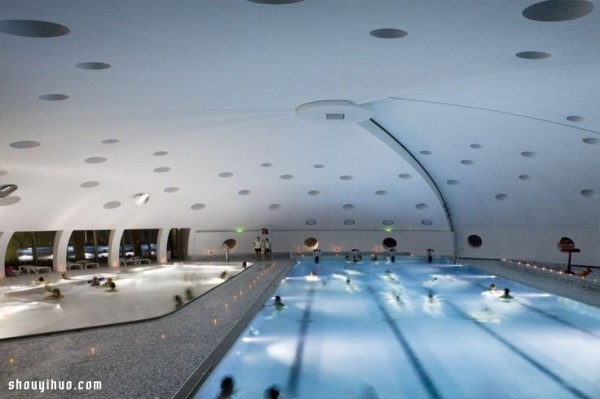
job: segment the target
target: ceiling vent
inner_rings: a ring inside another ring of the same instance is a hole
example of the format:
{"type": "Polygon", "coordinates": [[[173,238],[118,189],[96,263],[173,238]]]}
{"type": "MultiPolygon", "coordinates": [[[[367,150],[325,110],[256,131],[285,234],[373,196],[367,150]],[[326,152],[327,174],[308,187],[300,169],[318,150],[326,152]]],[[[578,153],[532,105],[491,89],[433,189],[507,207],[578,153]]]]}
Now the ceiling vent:
{"type": "Polygon", "coordinates": [[[326,120],[341,120],[345,119],[345,114],[341,113],[327,113],[326,116],[326,120]]]}

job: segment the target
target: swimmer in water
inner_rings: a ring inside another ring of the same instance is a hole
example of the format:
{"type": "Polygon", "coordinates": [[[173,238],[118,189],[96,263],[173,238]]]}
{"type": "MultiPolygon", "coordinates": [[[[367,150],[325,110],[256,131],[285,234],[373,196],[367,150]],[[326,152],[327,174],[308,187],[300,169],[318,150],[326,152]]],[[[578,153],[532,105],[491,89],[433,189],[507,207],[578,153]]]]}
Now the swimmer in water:
{"type": "Polygon", "coordinates": [[[279,295],[275,297],[274,304],[273,304],[276,309],[279,310],[284,309],[286,305],[282,302],[281,298],[279,295]]]}
{"type": "Polygon", "coordinates": [[[509,300],[514,298],[510,295],[510,290],[509,288],[505,288],[504,291],[504,293],[501,297],[500,295],[500,299],[505,300],[509,300]]]}

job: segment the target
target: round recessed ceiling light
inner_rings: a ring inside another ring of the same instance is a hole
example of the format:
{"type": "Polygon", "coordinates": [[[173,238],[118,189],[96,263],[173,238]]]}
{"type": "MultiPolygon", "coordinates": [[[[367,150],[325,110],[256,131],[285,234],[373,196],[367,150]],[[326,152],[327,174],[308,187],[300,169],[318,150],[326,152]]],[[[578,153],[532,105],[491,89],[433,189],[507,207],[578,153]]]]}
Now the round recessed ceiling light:
{"type": "Polygon", "coordinates": [[[600,139],[596,138],[585,138],[581,141],[587,144],[594,145],[598,144],[600,141],[600,139]]]}
{"type": "Polygon", "coordinates": [[[390,28],[380,28],[382,29],[377,29],[370,31],[370,35],[377,38],[386,39],[394,39],[401,38],[407,36],[408,33],[405,31],[400,29],[390,28]]]}
{"type": "Polygon", "coordinates": [[[421,224],[424,225],[428,226],[433,225],[433,221],[429,219],[422,219],[421,224]]]}
{"type": "Polygon", "coordinates": [[[350,101],[342,100],[325,100],[302,104],[296,108],[296,113],[300,118],[311,121],[316,122],[343,123],[358,123],[369,119],[373,116],[371,111],[350,101]]]}
{"type": "Polygon", "coordinates": [[[313,168],[319,169],[324,168],[324,165],[322,164],[316,164],[312,166],[314,167],[313,168]]]}
{"type": "Polygon", "coordinates": [[[156,173],[166,173],[170,171],[172,169],[169,167],[159,167],[152,170],[156,173]]]}
{"type": "Polygon", "coordinates": [[[408,179],[412,178],[412,175],[407,173],[402,173],[404,174],[399,174],[398,177],[402,179],[408,179]]]}
{"type": "Polygon", "coordinates": [[[567,120],[573,122],[582,122],[586,119],[584,117],[575,115],[571,115],[566,117],[567,120]]]}
{"type": "Polygon", "coordinates": [[[69,96],[65,94],[51,93],[53,94],[47,94],[41,95],[38,97],[40,100],[49,101],[63,101],[69,99],[69,96]]]}
{"type": "Polygon", "coordinates": [[[419,152],[421,153],[419,154],[426,155],[431,155],[432,153],[431,151],[427,150],[423,150],[419,152]]]}
{"type": "Polygon", "coordinates": [[[285,180],[289,180],[293,179],[293,175],[287,174],[285,174],[278,177],[281,177],[279,178],[285,180]]]}
{"type": "Polygon", "coordinates": [[[271,167],[272,165],[272,163],[266,162],[265,163],[261,163],[260,166],[263,167],[271,167]]]}
{"type": "Polygon", "coordinates": [[[469,165],[474,165],[475,163],[475,161],[467,159],[463,160],[461,160],[460,163],[464,165],[471,166],[469,165]]]}
{"type": "Polygon", "coordinates": [[[536,60],[549,58],[551,56],[550,54],[546,52],[536,51],[525,51],[514,54],[518,57],[523,59],[527,59],[536,60]]]}
{"type": "Polygon", "coordinates": [[[101,143],[106,144],[114,144],[119,142],[121,140],[117,139],[106,139],[101,142],[101,143]]]}
{"type": "Polygon", "coordinates": [[[453,179],[451,179],[446,181],[446,183],[449,185],[459,185],[460,183],[460,181],[453,179]]]}
{"type": "Polygon", "coordinates": [[[218,176],[224,178],[232,177],[234,174],[231,172],[221,172],[223,173],[219,173],[218,176]]]}
{"type": "Polygon", "coordinates": [[[345,210],[352,210],[356,208],[355,205],[351,204],[346,204],[342,206],[342,209],[345,210]]]}
{"type": "Polygon", "coordinates": [[[69,33],[70,29],[63,25],[56,23],[46,21],[34,20],[28,20],[16,19],[14,20],[4,20],[0,21],[0,32],[17,36],[39,38],[46,38],[63,36],[69,33]]]}
{"type": "Polygon", "coordinates": [[[110,64],[102,62],[81,62],[74,65],[78,68],[86,70],[103,70],[108,69],[112,66],[110,64]]]}
{"type": "Polygon", "coordinates": [[[504,201],[508,199],[509,197],[508,195],[503,193],[500,193],[496,195],[495,194],[495,198],[499,201],[504,201]]]}
{"type": "Polygon", "coordinates": [[[41,145],[41,143],[36,141],[26,140],[22,141],[20,141],[14,142],[9,144],[10,147],[18,149],[29,149],[37,147],[41,145]]]}
{"type": "Polygon", "coordinates": [[[193,204],[190,208],[193,210],[202,210],[206,208],[206,205],[202,203],[195,203],[197,204],[193,204]]]}
{"type": "Polygon", "coordinates": [[[85,188],[91,188],[96,187],[100,185],[100,183],[96,181],[88,181],[80,184],[80,187],[85,188]]]}
{"type": "Polygon", "coordinates": [[[121,202],[117,201],[112,201],[105,203],[103,206],[104,209],[115,209],[121,206],[121,202]]]}
{"type": "Polygon", "coordinates": [[[471,144],[470,147],[474,149],[480,149],[484,147],[480,144],[478,144],[474,143],[476,144],[471,144]]]}
{"type": "Polygon", "coordinates": [[[150,195],[147,193],[139,193],[134,195],[134,201],[137,206],[141,206],[145,204],[149,201],[150,195]]]}
{"type": "Polygon", "coordinates": [[[312,226],[317,224],[317,221],[314,219],[307,219],[305,222],[306,225],[312,226]]]}
{"type": "Polygon", "coordinates": [[[155,156],[164,156],[168,155],[168,152],[166,151],[157,151],[152,154],[155,156]]]}
{"type": "Polygon", "coordinates": [[[179,188],[177,187],[168,187],[164,189],[164,192],[169,193],[173,193],[179,191],[179,188]]]}
{"type": "Polygon", "coordinates": [[[312,190],[307,192],[307,194],[310,196],[316,196],[320,195],[320,192],[317,190],[312,190]]]}
{"type": "Polygon", "coordinates": [[[251,194],[251,190],[243,189],[245,190],[242,190],[238,191],[238,194],[241,195],[247,195],[251,194]]]}
{"type": "Polygon", "coordinates": [[[346,219],[345,221],[344,219],[344,224],[350,226],[348,225],[353,225],[355,224],[355,220],[351,219],[346,219]]]}
{"type": "Polygon", "coordinates": [[[523,175],[519,175],[518,178],[523,181],[527,181],[531,180],[531,176],[526,174],[521,174],[523,175]]]}
{"type": "Polygon", "coordinates": [[[383,220],[382,223],[383,225],[390,226],[394,224],[395,223],[391,220],[385,219],[387,220],[383,220]]]}
{"type": "Polygon", "coordinates": [[[338,178],[341,180],[348,181],[353,179],[353,177],[349,175],[343,175],[338,178]]]}
{"type": "Polygon", "coordinates": [[[565,0],[558,1],[554,0],[549,0],[536,3],[524,9],[522,15],[526,18],[532,20],[544,22],[554,22],[567,21],[583,17],[589,14],[594,8],[593,4],[589,1],[573,0],[575,1],[565,0]]]}
{"type": "Polygon", "coordinates": [[[383,190],[378,190],[374,193],[379,196],[387,195],[388,193],[387,191],[383,190]]]}
{"type": "Polygon", "coordinates": [[[423,203],[419,203],[418,205],[417,203],[415,207],[420,210],[424,210],[429,208],[429,206],[427,204],[423,203]]]}

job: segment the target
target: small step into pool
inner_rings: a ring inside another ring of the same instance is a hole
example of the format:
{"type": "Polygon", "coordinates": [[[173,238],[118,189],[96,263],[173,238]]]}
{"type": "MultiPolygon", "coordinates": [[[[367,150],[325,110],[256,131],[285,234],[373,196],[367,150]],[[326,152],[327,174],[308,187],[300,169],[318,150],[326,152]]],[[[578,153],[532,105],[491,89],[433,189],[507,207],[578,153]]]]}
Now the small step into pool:
{"type": "Polygon", "coordinates": [[[461,265],[420,263],[416,261],[346,263],[342,260],[322,260],[319,264],[309,261],[299,262],[275,292],[285,306],[277,307],[270,300],[261,310],[196,393],[198,399],[211,399],[218,396],[222,379],[230,375],[235,381],[235,398],[262,398],[266,388],[276,385],[287,399],[460,398],[581,398],[600,399],[600,309],[550,294],[461,265]],[[512,299],[502,299],[503,288],[509,288],[512,299]],[[492,283],[499,291],[488,291],[492,283]]]}

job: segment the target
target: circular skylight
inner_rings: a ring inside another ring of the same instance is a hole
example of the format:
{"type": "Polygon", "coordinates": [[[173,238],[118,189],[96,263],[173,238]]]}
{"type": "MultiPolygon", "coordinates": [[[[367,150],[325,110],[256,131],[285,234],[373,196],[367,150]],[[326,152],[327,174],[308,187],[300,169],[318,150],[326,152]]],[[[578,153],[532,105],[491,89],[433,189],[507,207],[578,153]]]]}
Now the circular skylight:
{"type": "Polygon", "coordinates": [[[416,204],[415,207],[420,210],[424,210],[429,208],[429,206],[427,204],[423,203],[418,203],[420,204],[416,204]]]}
{"type": "Polygon", "coordinates": [[[536,60],[549,58],[551,56],[550,54],[546,52],[536,51],[525,51],[514,54],[518,57],[524,59],[529,59],[536,60]]]}
{"type": "Polygon", "coordinates": [[[383,190],[378,190],[374,193],[379,196],[387,195],[388,193],[387,191],[383,190]]]}
{"type": "Polygon", "coordinates": [[[342,206],[342,209],[345,210],[351,210],[355,209],[355,205],[351,204],[346,204],[342,206]]]}
{"type": "Polygon", "coordinates": [[[475,163],[475,161],[468,159],[464,159],[466,160],[461,160],[460,163],[464,165],[471,166],[469,165],[474,165],[475,163]]]}
{"type": "Polygon", "coordinates": [[[581,195],[587,198],[591,198],[596,199],[600,198],[600,195],[595,190],[589,189],[585,189],[580,191],[581,195]]]}
{"type": "Polygon", "coordinates": [[[166,193],[173,193],[179,191],[179,188],[177,187],[168,187],[163,190],[166,193]]]}
{"type": "Polygon", "coordinates": [[[166,151],[157,151],[153,153],[153,155],[158,156],[164,156],[168,155],[168,152],[166,151]]]}
{"type": "Polygon", "coordinates": [[[495,194],[495,198],[499,201],[504,201],[508,199],[509,197],[508,195],[503,193],[500,193],[496,195],[495,194]]]}
{"type": "Polygon", "coordinates": [[[259,4],[274,5],[283,5],[297,3],[302,1],[304,0],[247,0],[250,2],[259,4]]]}
{"type": "Polygon", "coordinates": [[[390,226],[394,224],[395,223],[391,220],[387,219],[382,221],[382,224],[386,226],[390,226]]]}
{"type": "Polygon", "coordinates": [[[322,164],[317,164],[313,165],[313,168],[318,168],[316,169],[324,168],[324,165],[322,164]]]}
{"type": "Polygon", "coordinates": [[[536,156],[536,153],[531,151],[525,151],[520,154],[524,157],[528,158],[532,158],[536,156]]]}
{"type": "Polygon", "coordinates": [[[110,64],[102,62],[81,62],[74,65],[78,68],[86,70],[102,70],[110,68],[111,66],[110,64]]]}
{"type": "Polygon", "coordinates": [[[412,175],[407,173],[402,173],[404,174],[399,174],[398,177],[402,179],[408,179],[412,178],[412,175]]]}
{"type": "Polygon", "coordinates": [[[121,206],[121,202],[117,201],[112,201],[105,203],[103,206],[103,208],[108,209],[115,209],[121,206]]]}
{"type": "Polygon", "coordinates": [[[407,32],[403,30],[392,28],[380,28],[382,29],[377,29],[370,31],[370,35],[377,38],[386,39],[394,39],[401,38],[407,36],[407,32]]]}
{"type": "Polygon", "coordinates": [[[421,153],[419,154],[426,155],[431,155],[432,153],[431,151],[427,150],[423,150],[419,152],[421,153]]]}
{"type": "Polygon", "coordinates": [[[202,203],[195,203],[197,204],[193,204],[190,208],[193,210],[202,210],[206,208],[206,205],[202,203]]]}
{"type": "Polygon", "coordinates": [[[92,157],[85,159],[85,162],[88,163],[94,164],[106,162],[107,160],[107,158],[98,156],[96,157],[92,157]]]}
{"type": "Polygon", "coordinates": [[[10,147],[18,149],[29,149],[37,147],[41,145],[41,143],[36,141],[26,140],[22,141],[20,141],[14,142],[9,144],[10,147]]]}
{"type": "Polygon", "coordinates": [[[285,174],[278,177],[281,177],[279,178],[285,180],[289,180],[293,179],[293,175],[287,174],[285,174]]]}
{"type": "Polygon", "coordinates": [[[480,149],[484,147],[480,144],[474,143],[475,144],[471,144],[470,147],[474,149],[480,149]]]}
{"type": "Polygon", "coordinates": [[[106,144],[114,144],[119,142],[121,140],[117,139],[111,138],[113,139],[106,139],[101,142],[101,143],[106,144]]]}
{"type": "Polygon", "coordinates": [[[39,38],[47,38],[63,36],[69,33],[70,29],[63,25],[56,23],[46,21],[34,20],[15,19],[13,20],[4,20],[0,21],[0,32],[17,36],[39,38]]]}
{"type": "Polygon", "coordinates": [[[567,120],[573,122],[582,122],[586,119],[584,117],[575,115],[571,115],[566,117],[567,120]]]}
{"type": "Polygon", "coordinates": [[[238,194],[241,195],[247,195],[251,194],[251,191],[246,189],[238,191],[238,194]]]}
{"type": "Polygon", "coordinates": [[[344,224],[347,225],[354,225],[355,223],[356,222],[352,219],[346,219],[345,221],[344,219],[344,224]]]}
{"type": "Polygon", "coordinates": [[[278,210],[282,208],[282,205],[280,204],[272,204],[270,205],[269,205],[268,209],[274,211],[274,210],[278,210]]]}
{"type": "Polygon", "coordinates": [[[81,182],[80,187],[85,188],[91,188],[96,187],[100,185],[100,183],[96,181],[88,181],[83,183],[82,184],[81,182]]]}
{"type": "Polygon", "coordinates": [[[51,94],[47,94],[41,95],[38,97],[40,100],[49,101],[63,101],[69,99],[69,96],[65,94],[53,93],[51,94]]]}
{"type": "Polygon", "coordinates": [[[422,219],[421,224],[424,225],[428,226],[433,225],[433,221],[429,219],[422,219]]]}
{"type": "Polygon", "coordinates": [[[531,176],[526,174],[521,174],[523,175],[519,175],[518,178],[523,181],[527,181],[531,180],[531,176]]]}
{"type": "Polygon", "coordinates": [[[156,173],[166,173],[170,171],[172,169],[169,167],[159,167],[152,170],[156,173]]]}
{"type": "Polygon", "coordinates": [[[594,145],[598,144],[600,141],[598,138],[586,138],[582,139],[582,141],[587,144],[594,145]]]}
{"type": "Polygon", "coordinates": [[[446,181],[446,183],[449,185],[459,185],[460,183],[460,181],[453,179],[451,179],[446,181]]]}
{"type": "Polygon", "coordinates": [[[524,9],[522,15],[526,18],[532,20],[544,22],[556,22],[574,20],[586,16],[592,11],[594,7],[592,3],[588,1],[574,0],[575,1],[565,0],[561,0],[559,1],[553,0],[536,3],[524,9]]]}
{"type": "Polygon", "coordinates": [[[320,195],[320,192],[317,190],[312,190],[307,192],[307,194],[310,196],[316,196],[320,195]]]}
{"type": "Polygon", "coordinates": [[[318,222],[314,219],[307,219],[305,222],[305,224],[310,226],[318,224],[316,223],[318,222]]]}
{"type": "Polygon", "coordinates": [[[348,181],[353,179],[353,177],[349,175],[343,175],[338,178],[341,180],[348,181]]]}
{"type": "Polygon", "coordinates": [[[231,172],[222,172],[217,175],[220,177],[225,178],[232,177],[234,174],[231,172]]]}
{"type": "Polygon", "coordinates": [[[271,167],[272,165],[272,163],[266,162],[265,163],[261,163],[260,166],[263,167],[271,167]]]}
{"type": "Polygon", "coordinates": [[[0,206],[9,206],[18,203],[21,199],[21,197],[17,196],[7,196],[9,197],[1,198],[0,199],[0,206]]]}

